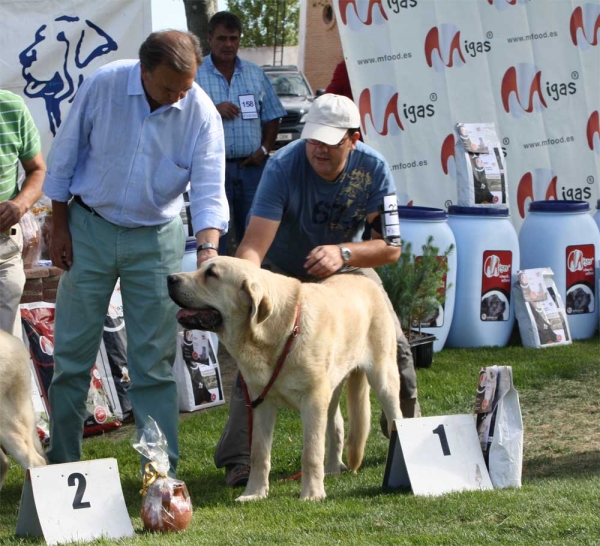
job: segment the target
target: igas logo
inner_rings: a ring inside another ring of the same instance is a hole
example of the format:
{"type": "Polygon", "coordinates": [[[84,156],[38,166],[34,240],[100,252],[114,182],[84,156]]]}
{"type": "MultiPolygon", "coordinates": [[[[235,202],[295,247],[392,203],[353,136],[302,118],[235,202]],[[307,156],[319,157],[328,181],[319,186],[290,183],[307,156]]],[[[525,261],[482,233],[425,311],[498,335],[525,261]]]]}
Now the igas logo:
{"type": "MultiPolygon", "coordinates": [[[[504,74],[501,85],[501,97],[505,111],[517,119],[529,113],[539,112],[548,107],[547,99],[551,99],[556,102],[577,92],[577,84],[573,81],[560,83],[547,81],[542,86],[542,72],[535,65],[527,63],[519,63],[516,67],[512,66],[504,74]]],[[[571,75],[572,80],[577,80],[580,74],[575,70],[571,75]]]]}
{"type": "Polygon", "coordinates": [[[570,32],[573,44],[577,46],[584,51],[596,46],[600,43],[600,5],[596,4],[588,3],[582,6],[576,7],[571,16],[570,23],[570,32]]]}
{"type": "Polygon", "coordinates": [[[373,24],[378,25],[384,24],[387,20],[387,16],[383,8],[383,4],[382,0],[369,0],[366,2],[363,0],[339,0],[338,6],[341,20],[343,24],[347,26],[352,30],[358,30],[363,26],[369,26],[373,24]]]}
{"type": "Polygon", "coordinates": [[[526,208],[531,201],[542,200],[557,200],[557,175],[551,170],[542,168],[538,168],[530,172],[525,173],[519,182],[517,190],[517,201],[519,213],[521,218],[525,218],[526,212],[526,208]]]}
{"type": "Polygon", "coordinates": [[[534,65],[526,63],[519,63],[516,67],[512,66],[506,72],[503,77],[501,85],[501,97],[504,108],[507,113],[511,113],[514,117],[518,118],[522,117],[525,113],[539,112],[548,107],[542,93],[541,72],[534,65]]]}
{"type": "Polygon", "coordinates": [[[419,105],[401,104],[399,92],[392,86],[381,84],[377,84],[369,88],[364,89],[360,94],[358,103],[361,119],[361,124],[365,135],[374,136],[400,135],[404,128],[403,120],[407,121],[412,124],[417,123],[419,120],[434,116],[435,112],[434,104],[419,105]]]}
{"type": "Polygon", "coordinates": [[[366,88],[361,92],[358,103],[360,114],[362,127],[365,135],[373,136],[373,130],[378,134],[382,136],[392,135],[395,136],[400,134],[404,129],[399,112],[399,94],[393,87],[385,85],[376,85],[371,88],[366,88]],[[367,119],[371,122],[367,125],[367,119]]]}
{"type": "Polygon", "coordinates": [[[444,174],[451,176],[452,180],[456,180],[456,170],[455,147],[455,137],[451,132],[443,141],[441,149],[441,163],[444,174]]]}
{"type": "Polygon", "coordinates": [[[402,8],[413,8],[417,6],[419,0],[338,0],[338,7],[342,24],[349,27],[352,31],[357,31],[366,26],[385,24],[389,20],[388,13],[393,14],[398,14],[402,8]]]}
{"type": "Polygon", "coordinates": [[[498,10],[503,10],[511,6],[515,6],[518,4],[525,4],[530,0],[488,0],[489,5],[495,5],[498,10]]]}
{"type": "Polygon", "coordinates": [[[590,150],[594,151],[596,154],[600,155],[600,115],[599,111],[594,111],[590,116],[587,123],[586,131],[587,139],[590,150]]]}
{"type": "Polygon", "coordinates": [[[461,50],[460,37],[460,32],[455,26],[447,24],[443,24],[438,27],[434,27],[430,29],[426,36],[425,43],[425,56],[428,65],[438,72],[443,71],[445,67],[451,67],[455,66],[459,67],[463,66],[466,62],[461,50]]]}
{"type": "Polygon", "coordinates": [[[585,258],[583,252],[577,249],[570,252],[567,259],[567,265],[568,269],[572,272],[583,271],[587,267],[593,264],[594,260],[591,258],[585,258]]]}
{"type": "Polygon", "coordinates": [[[500,259],[497,255],[493,254],[489,256],[485,261],[483,269],[486,276],[490,278],[499,277],[501,274],[509,272],[511,268],[511,265],[503,265],[500,259]]]}
{"type": "MultiPolygon", "coordinates": [[[[443,24],[436,27],[431,28],[426,36],[424,45],[426,61],[428,65],[438,72],[442,72],[445,68],[460,67],[466,63],[465,57],[461,48],[464,47],[464,53],[471,57],[475,57],[480,53],[489,52],[491,49],[491,42],[487,40],[485,41],[471,41],[467,40],[461,41],[461,32],[453,25],[447,24],[443,24]]],[[[488,33],[489,38],[493,36],[493,33],[488,33]]]]}

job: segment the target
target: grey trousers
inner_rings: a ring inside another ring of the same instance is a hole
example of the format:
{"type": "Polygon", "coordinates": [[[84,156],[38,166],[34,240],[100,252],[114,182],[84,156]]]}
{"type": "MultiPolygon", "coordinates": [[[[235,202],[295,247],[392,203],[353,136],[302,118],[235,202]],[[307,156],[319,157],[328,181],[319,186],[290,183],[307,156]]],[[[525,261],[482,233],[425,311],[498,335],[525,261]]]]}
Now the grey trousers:
{"type": "MultiPolygon", "coordinates": [[[[215,450],[214,459],[217,468],[240,464],[250,464],[250,456],[248,422],[248,411],[252,411],[246,405],[239,372],[238,373],[231,394],[228,420],[215,450]]],[[[417,389],[416,374],[410,346],[402,330],[397,316],[378,275],[372,268],[362,268],[347,274],[361,274],[371,279],[379,285],[384,293],[387,306],[394,320],[396,327],[396,335],[398,346],[397,359],[401,382],[400,400],[403,417],[420,417],[420,410],[417,398],[417,389]]],[[[273,272],[283,273],[274,266],[269,266],[273,272]]]]}

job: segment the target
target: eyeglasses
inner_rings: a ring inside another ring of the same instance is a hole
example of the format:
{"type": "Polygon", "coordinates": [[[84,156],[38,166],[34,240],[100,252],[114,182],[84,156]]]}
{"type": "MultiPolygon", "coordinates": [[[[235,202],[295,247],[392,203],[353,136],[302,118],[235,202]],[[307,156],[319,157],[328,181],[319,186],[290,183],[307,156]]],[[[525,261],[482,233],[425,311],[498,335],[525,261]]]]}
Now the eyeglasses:
{"type": "Polygon", "coordinates": [[[330,145],[318,140],[312,139],[306,139],[306,141],[310,144],[314,146],[318,146],[321,145],[326,147],[327,148],[332,149],[336,149],[340,148],[343,143],[350,138],[350,135],[346,135],[339,143],[332,145],[330,145]]]}

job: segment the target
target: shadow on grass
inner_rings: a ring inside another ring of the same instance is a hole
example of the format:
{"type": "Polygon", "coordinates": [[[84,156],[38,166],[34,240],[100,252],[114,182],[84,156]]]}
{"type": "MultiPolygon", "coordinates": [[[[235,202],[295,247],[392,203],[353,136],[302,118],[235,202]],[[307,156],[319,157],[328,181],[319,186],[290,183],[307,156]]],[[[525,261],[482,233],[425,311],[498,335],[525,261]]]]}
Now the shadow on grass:
{"type": "Polygon", "coordinates": [[[546,456],[525,461],[523,471],[523,476],[524,480],[533,480],[551,478],[581,478],[592,475],[600,475],[600,450],[573,453],[554,457],[546,456]]]}

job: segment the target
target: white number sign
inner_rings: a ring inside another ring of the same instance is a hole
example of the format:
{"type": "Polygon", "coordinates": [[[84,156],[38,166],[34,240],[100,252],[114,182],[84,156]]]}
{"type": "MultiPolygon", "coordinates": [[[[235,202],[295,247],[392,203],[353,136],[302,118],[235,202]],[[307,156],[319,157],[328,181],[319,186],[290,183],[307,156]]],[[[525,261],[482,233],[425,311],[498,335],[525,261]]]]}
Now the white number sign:
{"type": "Polygon", "coordinates": [[[467,414],[399,420],[395,420],[391,437],[383,485],[390,488],[410,487],[415,495],[440,495],[452,491],[493,489],[481,450],[473,416],[467,414]]]}
{"type": "Polygon", "coordinates": [[[113,539],[134,536],[134,531],[127,510],[123,496],[116,459],[111,458],[33,468],[28,470],[23,490],[16,531],[16,535],[43,536],[49,545],[75,541],[88,541],[102,537],[113,539]]]}

